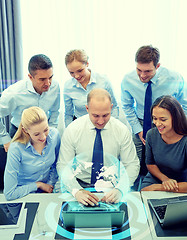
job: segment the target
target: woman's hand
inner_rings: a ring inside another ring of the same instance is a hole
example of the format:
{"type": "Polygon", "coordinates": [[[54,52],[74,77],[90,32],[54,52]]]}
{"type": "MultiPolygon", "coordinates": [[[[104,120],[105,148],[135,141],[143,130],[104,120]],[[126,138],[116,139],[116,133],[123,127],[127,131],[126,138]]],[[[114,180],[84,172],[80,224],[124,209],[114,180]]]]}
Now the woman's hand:
{"type": "Polygon", "coordinates": [[[179,187],[177,181],[173,179],[167,178],[169,179],[167,179],[163,181],[162,180],[162,184],[165,190],[168,191],[178,191],[179,187]]]}
{"type": "Polygon", "coordinates": [[[37,188],[39,188],[45,192],[50,193],[54,192],[53,191],[53,187],[54,188],[52,185],[41,182],[36,182],[37,186],[37,188]]]}

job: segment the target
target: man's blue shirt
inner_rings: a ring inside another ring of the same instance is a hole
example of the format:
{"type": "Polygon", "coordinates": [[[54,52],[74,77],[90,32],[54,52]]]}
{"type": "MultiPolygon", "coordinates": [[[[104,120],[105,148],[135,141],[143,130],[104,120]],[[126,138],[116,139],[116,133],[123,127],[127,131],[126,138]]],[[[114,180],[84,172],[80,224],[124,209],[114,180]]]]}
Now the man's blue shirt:
{"type": "MultiPolygon", "coordinates": [[[[33,87],[32,83],[30,79],[26,80],[22,80],[18,82],[13,84],[3,91],[2,95],[0,98],[0,119],[11,114],[12,118],[11,123],[17,127],[18,127],[21,121],[21,117],[23,110],[32,106],[37,106],[43,109],[48,117],[48,121],[50,126],[57,127],[58,123],[58,119],[60,106],[60,88],[58,82],[52,81],[51,85],[48,91],[42,93],[41,95],[37,93],[33,87]]],[[[0,144],[4,144],[9,143],[11,139],[9,135],[6,130],[5,126],[3,124],[0,120],[0,144]]]]}
{"type": "MultiPolygon", "coordinates": [[[[131,126],[134,133],[138,133],[142,131],[142,127],[138,119],[143,119],[144,113],[144,103],[145,93],[148,83],[142,83],[139,78],[137,74],[136,69],[130,73],[126,75],[122,81],[121,86],[121,95],[122,107],[131,126]]],[[[182,76],[178,72],[171,71],[163,67],[159,67],[154,77],[151,79],[152,83],[152,103],[159,97],[163,95],[171,95],[175,97],[179,101],[182,106],[187,116],[187,87],[182,76]]]]}

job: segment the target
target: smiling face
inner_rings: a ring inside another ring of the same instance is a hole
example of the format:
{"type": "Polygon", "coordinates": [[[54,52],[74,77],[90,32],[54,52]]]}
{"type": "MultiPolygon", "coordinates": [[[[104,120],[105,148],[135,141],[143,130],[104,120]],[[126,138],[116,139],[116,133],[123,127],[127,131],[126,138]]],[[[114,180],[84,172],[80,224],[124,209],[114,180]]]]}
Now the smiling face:
{"type": "Polygon", "coordinates": [[[28,133],[31,139],[32,146],[33,145],[44,144],[46,141],[47,136],[49,132],[48,122],[49,121],[45,120],[40,123],[32,125],[27,129],[25,129],[25,132],[28,133]]]}
{"type": "Polygon", "coordinates": [[[154,76],[156,73],[156,71],[160,65],[159,63],[155,69],[155,67],[153,63],[153,61],[149,63],[142,63],[138,62],[137,65],[136,70],[139,77],[140,81],[144,83],[148,83],[154,76]]]}
{"type": "Polygon", "coordinates": [[[36,92],[40,94],[40,95],[44,92],[48,91],[51,85],[53,74],[53,68],[50,68],[46,70],[37,70],[36,69],[35,74],[31,75],[31,74],[28,75],[30,79],[32,82],[34,88],[36,92]]]}
{"type": "Polygon", "coordinates": [[[71,76],[77,80],[80,84],[84,84],[84,82],[89,82],[90,76],[90,72],[87,67],[88,67],[88,63],[86,64],[83,63],[76,60],[75,60],[72,62],[67,64],[67,68],[71,76]]]}
{"type": "Polygon", "coordinates": [[[93,97],[90,101],[88,106],[87,104],[86,108],[88,113],[91,121],[95,127],[99,129],[103,129],[109,120],[111,115],[112,105],[110,101],[106,96],[104,100],[101,100],[93,97]]]}
{"type": "Polygon", "coordinates": [[[166,109],[157,106],[153,108],[152,114],[153,122],[156,126],[158,130],[161,135],[169,135],[174,133],[174,130],[172,124],[172,117],[169,111],[166,109]]]}

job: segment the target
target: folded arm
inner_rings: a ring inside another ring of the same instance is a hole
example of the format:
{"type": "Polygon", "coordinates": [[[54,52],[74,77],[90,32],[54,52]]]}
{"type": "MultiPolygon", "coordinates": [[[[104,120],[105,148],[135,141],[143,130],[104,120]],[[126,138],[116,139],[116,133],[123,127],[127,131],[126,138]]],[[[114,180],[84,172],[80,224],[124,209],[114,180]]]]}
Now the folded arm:
{"type": "Polygon", "coordinates": [[[142,189],[141,191],[163,191],[170,192],[183,193],[187,193],[187,182],[178,182],[177,185],[178,185],[178,189],[174,189],[170,190],[172,189],[169,190],[164,188],[163,184],[153,184],[142,189]]]}
{"type": "Polygon", "coordinates": [[[30,184],[18,186],[18,180],[19,170],[21,162],[21,154],[18,149],[13,148],[12,149],[10,145],[10,148],[8,152],[7,164],[6,165],[4,177],[4,193],[7,200],[12,200],[23,197],[31,192],[33,192],[37,190],[37,184],[34,182],[30,183],[30,184]]]}
{"type": "Polygon", "coordinates": [[[157,166],[158,165],[152,164],[148,164],[147,167],[149,172],[154,176],[159,179],[162,183],[162,185],[166,192],[167,191],[178,191],[179,186],[178,185],[177,181],[174,179],[169,178],[164,174],[163,174],[157,166]]]}

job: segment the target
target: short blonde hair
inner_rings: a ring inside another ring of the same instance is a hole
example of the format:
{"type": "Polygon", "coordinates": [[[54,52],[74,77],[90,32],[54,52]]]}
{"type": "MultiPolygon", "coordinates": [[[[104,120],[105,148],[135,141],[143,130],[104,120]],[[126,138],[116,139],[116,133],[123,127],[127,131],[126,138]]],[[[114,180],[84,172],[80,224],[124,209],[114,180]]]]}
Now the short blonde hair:
{"type": "Polygon", "coordinates": [[[67,65],[69,63],[73,62],[75,60],[84,64],[87,64],[88,62],[89,57],[87,56],[86,52],[82,49],[75,49],[70,51],[66,54],[65,59],[65,64],[67,65]]]}
{"type": "Polygon", "coordinates": [[[34,106],[29,108],[28,108],[23,111],[21,119],[21,122],[15,135],[12,140],[12,142],[16,141],[25,144],[28,142],[29,142],[30,138],[29,134],[24,131],[24,129],[28,129],[33,125],[38,124],[48,119],[45,113],[41,108],[34,106]]]}

